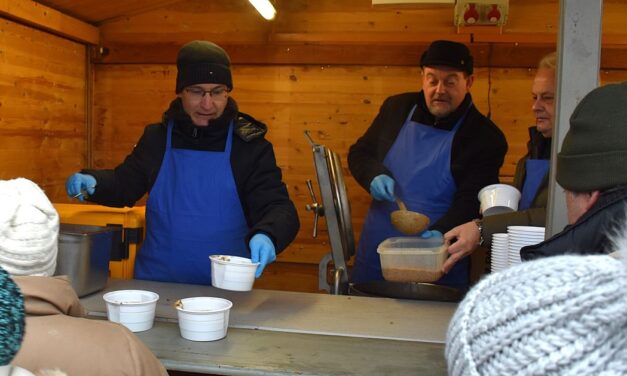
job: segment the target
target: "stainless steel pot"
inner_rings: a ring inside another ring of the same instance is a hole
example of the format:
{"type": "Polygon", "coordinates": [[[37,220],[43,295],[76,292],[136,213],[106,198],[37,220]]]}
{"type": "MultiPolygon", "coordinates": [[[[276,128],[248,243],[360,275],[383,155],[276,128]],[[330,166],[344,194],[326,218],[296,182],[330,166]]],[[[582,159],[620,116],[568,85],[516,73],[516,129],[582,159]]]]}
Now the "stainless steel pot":
{"type": "Polygon", "coordinates": [[[401,299],[440,301],[449,302],[459,302],[464,296],[464,291],[449,287],[426,283],[407,283],[383,281],[372,281],[368,282],[349,285],[349,295],[386,297],[401,299]]]}
{"type": "Polygon", "coordinates": [[[74,289],[79,297],[101,290],[105,287],[109,273],[109,262],[111,258],[111,252],[117,240],[121,239],[122,227],[106,227],[69,224],[61,224],[59,234],[57,263],[55,275],[67,275],[74,289]]]}

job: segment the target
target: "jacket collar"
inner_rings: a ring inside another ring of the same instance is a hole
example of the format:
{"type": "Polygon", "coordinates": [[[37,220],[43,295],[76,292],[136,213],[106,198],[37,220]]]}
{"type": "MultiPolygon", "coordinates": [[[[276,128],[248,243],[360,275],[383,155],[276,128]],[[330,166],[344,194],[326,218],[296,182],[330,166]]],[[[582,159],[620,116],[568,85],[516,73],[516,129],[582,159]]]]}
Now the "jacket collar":
{"type": "Polygon", "coordinates": [[[411,120],[422,124],[431,125],[437,128],[449,130],[453,129],[458,120],[466,113],[468,107],[472,105],[472,98],[469,92],[467,93],[459,107],[448,116],[439,120],[429,112],[425,98],[424,91],[421,90],[418,94],[418,103],[411,120]]]}
{"type": "Polygon", "coordinates": [[[531,159],[550,159],[551,151],[551,138],[546,138],[539,132],[535,126],[529,127],[529,141],[527,145],[529,155],[531,159]]]}
{"type": "Polygon", "coordinates": [[[434,126],[438,128],[450,130],[453,129],[458,120],[464,115],[469,107],[472,103],[472,99],[470,93],[467,93],[464,99],[458,108],[446,118],[438,119],[430,113],[427,107],[423,90],[418,93],[417,103],[417,107],[412,117],[412,121],[434,126]]]}

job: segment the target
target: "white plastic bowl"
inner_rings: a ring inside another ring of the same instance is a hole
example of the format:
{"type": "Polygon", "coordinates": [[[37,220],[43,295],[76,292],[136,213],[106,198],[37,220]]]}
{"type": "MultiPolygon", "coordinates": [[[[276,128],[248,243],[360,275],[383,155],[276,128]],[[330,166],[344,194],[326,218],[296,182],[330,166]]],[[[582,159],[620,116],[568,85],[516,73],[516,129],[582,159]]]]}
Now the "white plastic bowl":
{"type": "Polygon", "coordinates": [[[488,216],[502,213],[511,212],[518,210],[518,204],[522,194],[515,187],[505,184],[492,184],[481,189],[478,195],[478,198],[481,204],[480,211],[483,216],[488,216]]]}
{"type": "Polygon", "coordinates": [[[103,295],[107,308],[107,314],[109,321],[122,324],[135,333],[148,330],[152,328],[155,316],[156,304],[160,296],[153,292],[141,290],[119,290],[107,293],[103,295]]]}
{"type": "Polygon", "coordinates": [[[186,339],[193,341],[211,341],[218,340],[226,336],[228,326],[230,310],[232,306],[232,302],[226,299],[211,297],[193,297],[179,300],[176,305],[178,319],[181,336],[186,339]]]}
{"type": "Polygon", "coordinates": [[[218,288],[235,291],[251,291],[255,280],[255,274],[259,263],[252,263],[251,259],[236,256],[216,255],[210,256],[211,262],[212,285],[218,288]]]}

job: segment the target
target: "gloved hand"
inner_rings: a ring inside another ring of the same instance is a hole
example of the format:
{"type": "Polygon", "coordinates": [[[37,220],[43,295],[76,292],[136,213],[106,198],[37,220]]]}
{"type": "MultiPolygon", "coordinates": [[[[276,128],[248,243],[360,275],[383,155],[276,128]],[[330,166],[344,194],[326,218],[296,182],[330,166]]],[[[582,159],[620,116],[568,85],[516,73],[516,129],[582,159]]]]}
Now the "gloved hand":
{"type": "Polygon", "coordinates": [[[256,278],[259,278],[262,274],[265,267],[269,264],[276,260],[276,256],[275,247],[271,239],[266,235],[261,233],[257,233],[249,240],[249,245],[251,252],[251,259],[253,263],[259,262],[256,273],[256,278]]]}
{"type": "Polygon", "coordinates": [[[95,188],[97,183],[95,178],[90,175],[79,173],[75,173],[68,178],[66,182],[66,190],[68,195],[72,198],[78,198],[81,202],[85,200],[84,192],[87,192],[87,194],[91,195],[95,193],[95,188]]]}
{"type": "Polygon", "coordinates": [[[395,200],[394,190],[395,182],[390,176],[384,174],[380,174],[373,179],[370,184],[370,192],[373,198],[377,200],[386,200],[392,202],[395,200]]]}
{"type": "Polygon", "coordinates": [[[443,235],[440,231],[436,230],[425,230],[420,236],[421,238],[426,239],[433,238],[438,239],[436,238],[443,239],[443,235]]]}

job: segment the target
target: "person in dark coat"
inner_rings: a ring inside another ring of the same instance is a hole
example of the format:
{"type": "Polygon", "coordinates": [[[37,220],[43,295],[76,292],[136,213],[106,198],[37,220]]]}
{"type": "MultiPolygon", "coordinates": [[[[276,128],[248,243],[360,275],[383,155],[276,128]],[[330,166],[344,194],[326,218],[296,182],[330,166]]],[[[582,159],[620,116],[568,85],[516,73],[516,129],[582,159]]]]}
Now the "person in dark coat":
{"type": "MultiPolygon", "coordinates": [[[[422,237],[441,237],[444,232],[475,217],[479,210],[478,191],[484,186],[498,182],[498,174],[508,147],[504,135],[494,123],[480,113],[474,105],[469,91],[474,81],[472,57],[467,47],[461,43],[440,40],[434,41],[421,57],[422,77],[422,91],[394,95],[385,100],[372,124],[363,136],[350,148],[348,158],[349,168],[354,178],[373,198],[363,227],[351,278],[354,283],[383,280],[377,246],[387,238],[403,235],[390,224],[390,213],[397,209],[395,198],[400,198],[406,205],[408,210],[419,212],[429,217],[431,225],[422,237]]],[[[468,260],[436,283],[463,288],[468,286],[468,260]]]]}
{"type": "Polygon", "coordinates": [[[135,278],[170,282],[211,284],[211,267],[209,255],[216,254],[246,257],[258,262],[257,277],[295,237],[299,227],[299,220],[276,162],[272,144],[264,138],[267,126],[239,110],[237,104],[230,94],[233,87],[229,56],[220,46],[207,41],[191,41],[180,49],[177,59],[176,99],[171,102],[160,123],[148,125],[134,149],[121,164],[111,170],[85,169],[69,177],[65,186],[69,196],[113,207],[133,206],[144,194],[149,193],[146,209],[147,236],[136,258],[135,278]]]}
{"type": "Polygon", "coordinates": [[[541,59],[531,89],[533,101],[531,108],[536,120],[536,125],[529,128],[528,152],[517,162],[513,185],[523,194],[519,204],[518,211],[492,215],[471,221],[456,227],[444,235],[445,240],[452,243],[448,249],[450,255],[443,267],[445,272],[451,269],[458,260],[469,255],[480,245],[487,248],[491,247],[492,233],[506,233],[508,226],[535,226],[544,227],[546,222],[546,210],[548,195],[548,180],[552,138],[555,112],[555,85],[556,53],[552,52],[541,59]]]}
{"type": "Polygon", "coordinates": [[[541,243],[521,248],[520,254],[523,261],[544,257],[567,254],[607,254],[613,251],[611,238],[618,230],[617,225],[625,221],[627,214],[627,112],[627,82],[601,86],[587,94],[576,107],[570,119],[570,127],[557,157],[556,174],[557,183],[564,188],[569,225],[561,232],[541,243]]]}

